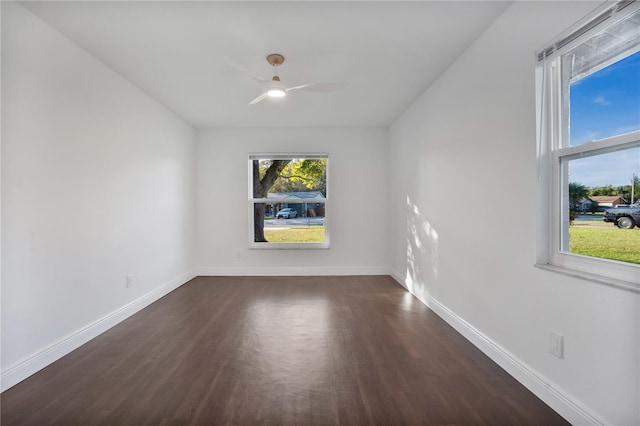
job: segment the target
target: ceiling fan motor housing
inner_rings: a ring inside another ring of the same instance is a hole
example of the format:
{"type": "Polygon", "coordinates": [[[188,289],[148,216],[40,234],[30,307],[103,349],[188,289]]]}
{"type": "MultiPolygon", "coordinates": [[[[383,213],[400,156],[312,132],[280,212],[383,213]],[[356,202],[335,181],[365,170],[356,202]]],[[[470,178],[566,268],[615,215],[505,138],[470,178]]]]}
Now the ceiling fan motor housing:
{"type": "Polygon", "coordinates": [[[267,59],[268,63],[274,66],[278,66],[282,64],[283,64],[285,59],[283,55],[279,54],[269,54],[266,59],[267,59]]]}

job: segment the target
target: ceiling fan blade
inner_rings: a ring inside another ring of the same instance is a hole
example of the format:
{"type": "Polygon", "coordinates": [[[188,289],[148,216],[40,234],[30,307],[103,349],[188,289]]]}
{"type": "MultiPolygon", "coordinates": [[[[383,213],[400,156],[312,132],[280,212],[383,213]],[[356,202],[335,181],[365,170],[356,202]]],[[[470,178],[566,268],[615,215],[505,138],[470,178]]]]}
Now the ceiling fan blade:
{"type": "Polygon", "coordinates": [[[270,81],[259,77],[255,75],[246,68],[232,60],[228,58],[225,58],[225,61],[229,66],[233,68],[254,80],[262,84],[267,83],[270,81]]]}
{"type": "Polygon", "coordinates": [[[305,84],[285,89],[287,92],[295,90],[301,90],[309,92],[316,93],[332,92],[341,90],[347,87],[349,84],[341,83],[318,83],[314,84],[305,84]]]}
{"type": "Polygon", "coordinates": [[[265,93],[262,94],[250,102],[249,105],[253,105],[258,103],[267,98],[268,95],[265,93]]]}

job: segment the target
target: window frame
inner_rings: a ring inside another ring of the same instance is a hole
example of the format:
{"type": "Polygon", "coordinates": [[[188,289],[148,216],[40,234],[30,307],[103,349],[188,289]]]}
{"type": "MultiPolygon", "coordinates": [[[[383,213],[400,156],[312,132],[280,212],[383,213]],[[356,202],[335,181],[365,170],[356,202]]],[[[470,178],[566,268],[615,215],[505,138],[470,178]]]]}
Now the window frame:
{"type": "MultiPolygon", "coordinates": [[[[631,5],[621,2],[614,5],[608,4],[597,9],[589,16],[562,34],[556,42],[536,53],[538,61],[535,72],[536,86],[536,108],[538,175],[538,205],[536,266],[545,269],[635,292],[640,294],[640,265],[570,253],[568,252],[569,236],[568,162],[572,160],[592,156],[597,156],[640,146],[640,130],[571,146],[569,139],[569,106],[568,89],[570,82],[564,83],[562,56],[589,39],[596,33],[640,9],[640,2],[631,5]]],[[[629,56],[640,50],[640,44],[608,61],[589,70],[595,72],[624,57],[629,56]]]]}
{"type": "Polygon", "coordinates": [[[266,153],[248,153],[248,238],[249,248],[260,250],[297,250],[330,249],[330,234],[329,230],[330,204],[329,199],[330,189],[330,161],[328,153],[307,152],[291,153],[279,153],[270,152],[266,153]],[[253,168],[252,164],[253,160],[273,160],[275,159],[322,159],[326,160],[325,176],[326,180],[326,192],[324,198],[304,199],[278,198],[253,198],[253,168]],[[325,240],[322,242],[306,242],[290,243],[268,242],[255,242],[254,227],[254,206],[261,203],[268,204],[276,204],[280,203],[293,204],[304,204],[310,202],[318,204],[324,204],[324,216],[323,221],[325,232],[325,240]]]}

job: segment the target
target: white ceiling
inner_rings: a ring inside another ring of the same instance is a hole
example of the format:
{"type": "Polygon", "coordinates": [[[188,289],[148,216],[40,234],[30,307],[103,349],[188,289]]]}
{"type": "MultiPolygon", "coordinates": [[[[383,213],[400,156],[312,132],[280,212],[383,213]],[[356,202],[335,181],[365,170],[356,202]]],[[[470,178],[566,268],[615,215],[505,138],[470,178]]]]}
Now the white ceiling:
{"type": "Polygon", "coordinates": [[[197,128],[221,126],[346,126],[350,127],[389,126],[502,12],[510,3],[481,1],[367,2],[254,2],[164,1],[114,2],[80,1],[63,2],[43,1],[21,3],[26,7],[108,66],[197,128]],[[287,59],[278,72],[286,86],[310,83],[348,83],[347,88],[337,92],[316,94],[297,91],[282,99],[269,99],[253,106],[247,104],[263,91],[258,83],[238,70],[238,66],[266,79],[271,78],[272,70],[265,58],[268,53],[282,53],[287,59]]]}

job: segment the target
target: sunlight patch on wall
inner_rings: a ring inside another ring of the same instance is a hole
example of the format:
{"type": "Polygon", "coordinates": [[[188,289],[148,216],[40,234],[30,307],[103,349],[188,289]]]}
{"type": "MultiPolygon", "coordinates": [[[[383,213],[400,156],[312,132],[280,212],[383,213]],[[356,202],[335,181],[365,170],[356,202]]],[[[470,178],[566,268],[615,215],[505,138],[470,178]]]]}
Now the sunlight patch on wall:
{"type": "Polygon", "coordinates": [[[438,277],[438,249],[439,235],[435,228],[424,218],[416,204],[415,204],[408,195],[406,199],[407,223],[407,265],[405,279],[405,284],[411,293],[415,295],[421,300],[426,300],[433,290],[432,285],[438,277]]]}

